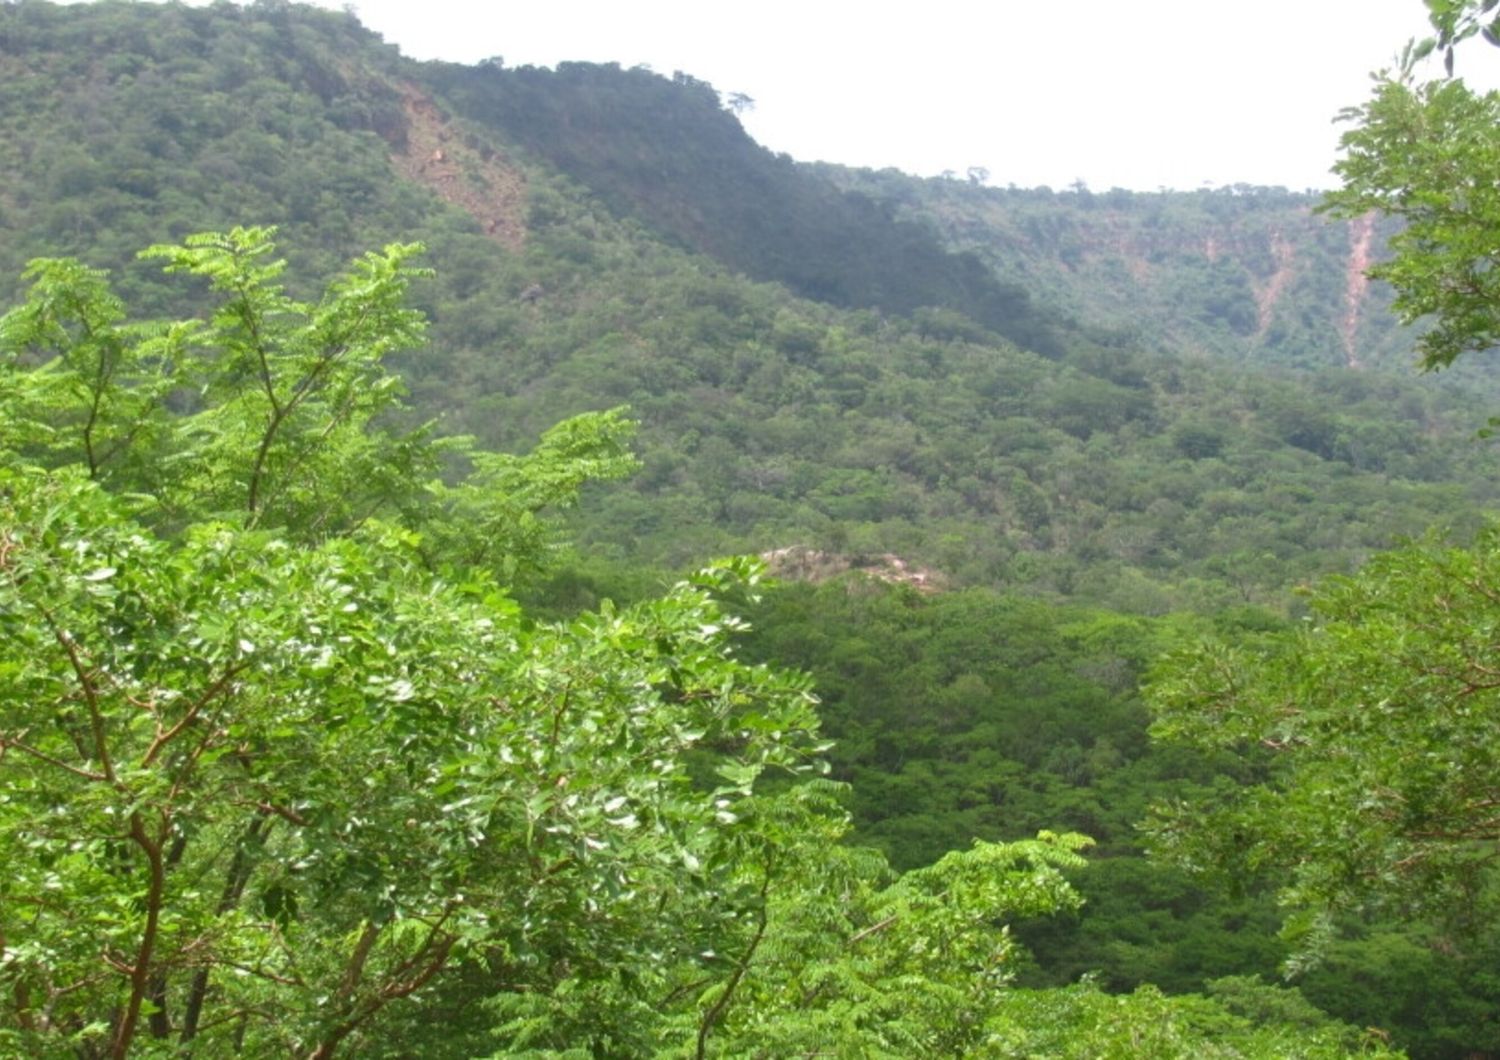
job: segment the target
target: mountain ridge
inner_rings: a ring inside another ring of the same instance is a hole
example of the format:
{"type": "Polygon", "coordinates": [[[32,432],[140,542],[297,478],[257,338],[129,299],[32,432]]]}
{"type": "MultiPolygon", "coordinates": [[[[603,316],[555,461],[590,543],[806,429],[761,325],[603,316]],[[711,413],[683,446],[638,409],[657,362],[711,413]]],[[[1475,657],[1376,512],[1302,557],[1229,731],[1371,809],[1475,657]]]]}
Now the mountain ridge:
{"type": "Polygon", "coordinates": [[[1363,276],[1392,231],[1372,218],[1336,222],[1317,213],[1321,196],[1241,185],[1185,193],[999,188],[952,180],[921,180],[891,171],[873,171],[818,164],[835,183],[886,202],[898,215],[925,219],[949,246],[977,252],[996,272],[1016,282],[1051,292],[1057,304],[1090,326],[1153,334],[1178,352],[1305,368],[1329,367],[1410,369],[1416,337],[1389,316],[1391,293],[1363,276]]]}
{"type": "MultiPolygon", "coordinates": [[[[0,293],[13,300],[25,257],[69,253],[114,270],[127,298],[151,312],[191,311],[130,256],[141,245],[235,223],[278,223],[291,277],[330,272],[355,252],[395,240],[424,240],[438,275],[413,292],[432,322],[430,346],[400,359],[417,411],[493,446],[518,448],[557,419],[582,410],[628,404],[641,421],[642,474],[625,487],[584,500],[577,538],[601,562],[679,567],[721,552],[764,552],[794,543],[843,555],[899,555],[953,579],[1154,612],[1244,596],[1283,608],[1289,581],[1353,564],[1369,550],[1440,520],[1467,527],[1494,490],[1466,438],[1483,417],[1481,400],[1426,382],[1313,361],[1295,378],[1281,361],[1186,354],[1146,331],[1067,318],[1067,257],[1056,257],[1036,298],[971,254],[948,255],[941,222],[978,202],[1025,206],[1012,220],[1043,235],[1079,230],[1084,198],[970,188],[870,172],[842,191],[824,168],[797,164],[756,147],[706,83],[580,63],[558,72],[409,63],[348,15],[303,8],[58,7],[33,0],[0,8],[0,32],[16,74],[0,88],[0,169],[15,200],[0,217],[0,293]],[[833,303],[798,296],[788,263],[842,291],[833,303]],[[956,204],[947,214],[913,212],[925,195],[956,204]],[[756,258],[772,279],[757,281],[734,262],[756,258]],[[755,211],[738,191],[759,184],[755,211]]],[[[1231,304],[1254,332],[1258,309],[1246,268],[1227,259],[1233,241],[1211,228],[1221,273],[1202,272],[1206,236],[1187,222],[1245,210],[1261,234],[1280,225],[1271,194],[1134,198],[1123,205],[1157,211],[1160,241],[1191,237],[1195,258],[1159,247],[1185,307],[1231,304]]],[[[1302,334],[1337,343],[1336,322],[1310,309],[1302,334]]],[[[1337,310],[1346,291],[1342,266],[1316,289],[1337,310]]],[[[1231,334],[1217,317],[1183,325],[1209,338],[1231,334]]],[[[1275,257],[1267,251],[1257,275],[1274,278],[1275,257]]]]}

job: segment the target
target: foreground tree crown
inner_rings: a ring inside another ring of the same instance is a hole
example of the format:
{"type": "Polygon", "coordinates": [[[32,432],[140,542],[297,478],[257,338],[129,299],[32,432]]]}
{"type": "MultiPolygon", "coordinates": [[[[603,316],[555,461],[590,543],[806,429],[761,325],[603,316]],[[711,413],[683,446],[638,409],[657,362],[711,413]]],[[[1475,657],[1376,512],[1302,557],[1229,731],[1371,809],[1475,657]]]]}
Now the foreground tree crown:
{"type": "Polygon", "coordinates": [[[1333,166],[1344,186],[1328,195],[1323,208],[1337,216],[1353,217],[1373,211],[1402,221],[1402,229],[1390,240],[1391,257],[1369,270],[1370,277],[1388,282],[1396,292],[1395,310],[1405,324],[1424,321],[1430,326],[1418,340],[1421,367],[1431,370],[1447,367],[1462,354],[1490,351],[1500,342],[1500,283],[1491,265],[1500,249],[1500,194],[1493,179],[1500,161],[1500,92],[1477,93],[1454,74],[1456,47],[1477,35],[1492,45],[1500,45],[1500,11],[1492,0],[1426,0],[1434,36],[1408,45],[1398,70],[1377,73],[1372,97],[1361,106],[1346,109],[1339,118],[1352,124],[1341,140],[1344,156],[1333,166]],[[1447,76],[1424,81],[1417,73],[1422,60],[1441,51],[1447,76]]]}
{"type": "MultiPolygon", "coordinates": [[[[1315,959],[1339,930],[1372,911],[1431,918],[1445,926],[1444,945],[1459,953],[1478,936],[1473,925],[1492,917],[1497,890],[1493,864],[1500,849],[1500,795],[1496,757],[1500,752],[1500,686],[1494,667],[1500,528],[1490,526],[1467,547],[1456,547],[1437,534],[1377,557],[1354,577],[1326,579],[1314,592],[1307,628],[1241,644],[1206,643],[1163,662],[1150,689],[1158,737],[1199,747],[1233,748],[1261,762],[1261,783],[1225,789],[1217,802],[1161,807],[1152,828],[1158,848],[1189,868],[1241,882],[1265,873],[1280,884],[1302,960],[1315,959]]],[[[1494,0],[1426,0],[1434,36],[1409,45],[1396,74],[1379,73],[1371,100],[1343,115],[1355,125],[1343,138],[1345,155],[1335,166],[1345,185],[1328,196],[1325,208],[1348,217],[1375,210],[1404,223],[1387,259],[1369,271],[1397,291],[1395,307],[1405,321],[1431,324],[1419,341],[1424,369],[1437,369],[1500,344],[1500,294],[1494,262],[1500,253],[1500,93],[1476,93],[1454,75],[1454,49],[1476,35],[1500,45],[1500,5],[1494,0]],[[1441,51],[1446,75],[1424,83],[1416,75],[1420,62],[1441,51]]]]}

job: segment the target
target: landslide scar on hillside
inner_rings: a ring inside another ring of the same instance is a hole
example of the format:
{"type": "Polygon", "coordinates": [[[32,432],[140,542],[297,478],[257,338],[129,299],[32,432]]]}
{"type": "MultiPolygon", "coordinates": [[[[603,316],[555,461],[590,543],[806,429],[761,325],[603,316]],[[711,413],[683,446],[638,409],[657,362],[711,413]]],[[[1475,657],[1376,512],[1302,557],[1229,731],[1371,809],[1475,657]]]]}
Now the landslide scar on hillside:
{"type": "Polygon", "coordinates": [[[398,85],[407,122],[402,142],[392,144],[391,162],[398,172],[409,180],[425,185],[445,201],[466,211],[480,223],[484,232],[510,250],[519,250],[526,240],[525,215],[526,183],[524,175],[491,151],[474,149],[451,125],[430,98],[411,84],[398,85]]]}
{"type": "Polygon", "coordinates": [[[1272,322],[1275,308],[1293,276],[1296,260],[1296,249],[1281,231],[1276,231],[1271,235],[1270,246],[1275,268],[1267,281],[1253,284],[1254,296],[1257,308],[1257,340],[1265,336],[1272,322]]]}
{"type": "Polygon", "coordinates": [[[1361,366],[1356,343],[1362,305],[1369,283],[1367,272],[1372,263],[1371,254],[1376,215],[1372,212],[1350,221],[1350,254],[1346,271],[1345,311],[1341,323],[1341,330],[1348,367],[1357,368],[1361,366]]]}

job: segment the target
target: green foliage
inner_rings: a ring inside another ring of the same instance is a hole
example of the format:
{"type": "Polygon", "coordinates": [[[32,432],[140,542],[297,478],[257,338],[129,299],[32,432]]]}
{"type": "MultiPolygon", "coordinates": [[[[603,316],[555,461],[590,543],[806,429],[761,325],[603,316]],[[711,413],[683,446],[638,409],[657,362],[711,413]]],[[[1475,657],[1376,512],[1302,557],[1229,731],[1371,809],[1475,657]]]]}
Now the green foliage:
{"type": "Polygon", "coordinates": [[[785,926],[765,934],[765,969],[746,979],[745,988],[756,993],[757,1005],[727,1029],[723,1055],[796,1055],[825,1050],[868,1056],[967,1055],[983,1041],[984,1026],[1002,1004],[1019,955],[1004,923],[1010,919],[1069,907],[1077,901],[1058,869],[1083,863],[1077,852],[1089,842],[1077,835],[1057,836],[1043,832],[1036,839],[1006,844],[977,843],[971,850],[952,852],[930,868],[910,872],[885,888],[820,886],[797,896],[799,908],[780,911],[785,926]]]}
{"type": "Polygon", "coordinates": [[[1249,876],[1275,869],[1289,874],[1283,900],[1300,912],[1290,926],[1304,946],[1318,946],[1332,927],[1331,914],[1370,907],[1420,911],[1460,921],[1480,915],[1497,832],[1494,810],[1500,715],[1490,661],[1499,620],[1493,589],[1500,560],[1500,530],[1490,528],[1468,548],[1446,547],[1434,538],[1377,557],[1355,577],[1327,579],[1310,600],[1314,619],[1303,629],[1237,645],[1206,644],[1165,662],[1149,690],[1158,737],[1203,749],[1231,748],[1262,764],[1261,782],[1225,792],[1214,802],[1165,808],[1153,828],[1157,847],[1185,865],[1249,876]]]}
{"type": "MultiPolygon", "coordinates": [[[[1484,399],[1340,370],[1293,381],[1151,350],[1249,348],[1302,365],[1338,360],[1344,230],[1310,225],[1308,283],[1262,333],[1257,302],[1276,270],[1271,234],[1303,200],[1274,191],[1135,198],[1008,192],[1029,246],[1055,249],[1057,278],[1099,267],[1085,216],[1153,231],[1149,285],[1119,273],[1139,302],[1189,307],[1163,337],[1072,327],[937,243],[968,205],[923,215],[882,194],[862,199],[750,146],[702,82],[600,68],[460,71],[406,64],[346,15],[282,6],[60,8],[33,1],[0,7],[0,266],[84,249],[116,279],[56,257],[35,264],[27,303],[0,323],[0,857],[14,877],[0,882],[0,1053],[89,1056],[115,1051],[130,1018],[133,1054],[274,1054],[391,1056],[741,1054],[1316,1055],[1361,1044],[1320,1024],[1290,995],[1241,984],[1210,999],[1008,990],[1097,968],[1106,988],[1199,990],[1206,975],[1265,972],[1280,955],[1256,881],[1218,904],[1135,856],[1129,825],[1153,793],[1194,799],[1278,768],[1257,759],[1146,747],[1135,679],[1150,655],[1205,622],[1139,618],[1189,606],[1238,639],[1279,635],[1285,588],[1441,519],[1465,531],[1496,488],[1485,461],[1462,441],[1484,399]],[[757,551],[799,540],[829,545],[857,566],[889,550],[939,566],[958,585],[1001,585],[1045,603],[968,590],[931,600],[838,587],[775,594],[745,655],[814,670],[840,749],[824,748],[806,679],[738,661],[725,644],[757,575],[744,563],[680,584],[658,572],[731,548],[757,551]],[[279,222],[294,248],[284,273],[262,228],[160,248],[185,283],[166,283],[130,250],[244,217],[279,222]],[[520,188],[505,239],[453,191],[478,187],[481,160],[520,188]],[[408,150],[437,134],[458,165],[417,177],[408,150]],[[1104,855],[1079,868],[1077,839],[1023,839],[1051,826],[1096,833],[1104,855]],[[876,852],[840,846],[848,804],[858,834],[916,871],[898,878],[876,852]],[[607,495],[587,487],[635,468],[626,402],[640,419],[640,475],[607,495]],[[571,507],[582,553],[569,557],[548,513],[571,507]],[[323,292],[300,281],[377,244],[323,292]],[[807,778],[825,754],[854,791],[807,778]],[[1178,246],[1207,217],[1219,251],[1178,246]],[[731,267],[772,279],[848,312],[732,275],[731,267]],[[412,268],[413,238],[429,246],[441,276],[412,268]]],[[[1360,989],[1363,952],[1393,997],[1426,975],[1448,998],[1423,1047],[1483,1046],[1485,946],[1470,942],[1456,978],[1415,956],[1454,939],[1383,925],[1319,982],[1318,1000],[1366,1022],[1390,1022],[1360,989]]],[[[1362,342],[1398,349],[1366,314],[1362,342]]]]}
{"type": "MultiPolygon", "coordinates": [[[[1351,366],[1404,368],[1411,356],[1412,340],[1385,311],[1390,296],[1384,288],[1350,289],[1350,275],[1358,276],[1359,229],[1309,215],[1318,198],[1313,193],[1239,184],[1212,189],[1153,192],[1028,189],[920,179],[890,170],[876,172],[819,164],[817,169],[845,190],[873,197],[900,217],[933,226],[951,249],[976,254],[999,276],[1034,292],[1045,291],[1050,303],[1078,317],[1094,340],[1166,349],[1189,359],[1208,354],[1237,363],[1310,369],[1351,366]]],[[[1371,231],[1373,249],[1383,245],[1393,226],[1371,231]]]]}
{"type": "Polygon", "coordinates": [[[739,810],[766,768],[798,774],[816,765],[816,721],[802,680],[732,662],[720,633],[735,626],[711,598],[754,573],[742,563],[680,585],[659,600],[550,627],[529,624],[481,566],[442,562],[462,583],[432,577],[423,544],[489,532],[492,569],[509,542],[531,543],[524,521],[592,476],[621,470],[618,417],[592,417],[556,429],[533,459],[477,459],[476,489],[494,501],[426,505],[416,523],[401,520],[429,490],[409,437],[393,445],[372,420],[392,408],[394,385],[379,364],[394,344],[417,337],[419,322],[401,303],[406,247],[367,257],[314,308],[282,295],[266,232],[237,230],[150,252],[210,281],[221,305],[205,322],[127,326],[98,274],[68,262],[38,262],[33,300],[3,320],[11,420],[0,492],[0,584],[3,802],[5,1032],[17,1049],[48,1054],[66,1046],[121,1056],[169,1040],[325,1057],[399,999],[423,992],[460,958],[483,961],[515,989],[620,966],[625,946],[683,954],[735,918],[739,900],[707,870],[756,829],[739,810]]]}
{"type": "Polygon", "coordinates": [[[1408,925],[1402,930],[1371,928],[1331,943],[1322,962],[1299,979],[1301,990],[1312,1002],[1356,1025],[1392,1027],[1396,1039],[1413,1057],[1459,1057],[1496,1050],[1500,1033],[1493,1018],[1500,987],[1496,980],[1496,933],[1491,921],[1450,935],[1427,924],[1408,925]]]}
{"type": "MultiPolygon", "coordinates": [[[[27,256],[81,254],[115,268],[147,242],[230,225],[245,217],[281,224],[302,255],[298,269],[325,276],[358,250],[421,230],[433,211],[376,173],[388,163],[385,136],[399,136],[402,114],[399,95],[374,72],[390,70],[395,56],[348,15],[282,5],[204,8],[98,4],[82,8],[30,2],[0,6],[5,76],[0,101],[0,163],[9,177],[0,210],[11,237],[0,251],[0,272],[9,284],[27,256]]],[[[120,277],[132,304],[155,313],[165,309],[151,274],[138,269],[120,277]]]]}
{"type": "Polygon", "coordinates": [[[1136,678],[1151,657],[1176,636],[1170,624],[1053,606],[979,590],[924,596],[847,579],[820,586],[786,585],[768,594],[750,614],[755,626],[744,647],[750,657],[797,665],[811,672],[821,693],[823,722],[837,743],[829,754],[837,777],[851,782],[850,804],[859,840],[880,846],[900,869],[929,864],[976,836],[989,840],[1016,840],[1051,825],[1085,831],[1114,853],[1129,849],[1133,824],[1147,797],[1129,789],[1163,767],[1138,761],[1147,750],[1145,713],[1135,693],[1136,678]]]}
{"type": "MultiPolygon", "coordinates": [[[[1191,872],[1146,858],[1135,827],[1154,801],[1201,809],[1235,797],[1265,777],[1263,764],[1230,748],[1149,743],[1137,683],[1159,654],[1208,632],[1242,644],[1251,659],[1289,633],[1287,623],[1254,609],[1227,610],[1213,623],[1174,618],[1154,620],[1049,606],[972,589],[932,596],[869,584],[852,574],[822,586],[791,584],[772,590],[750,614],[755,626],[743,647],[748,657],[794,663],[810,671],[820,691],[834,777],[848,781],[855,840],[879,846],[899,869],[931,864],[975,835],[991,841],[1014,840],[1050,823],[1087,832],[1101,840],[1094,857],[1068,877],[1086,904],[1073,914],[1015,921],[1013,936],[1035,955],[1015,971],[1027,987],[1064,985],[1092,972],[1099,989],[1129,992],[1147,983],[1172,993],[1196,993],[1222,975],[1278,976],[1295,947],[1277,934],[1285,918],[1273,895],[1279,878],[1265,864],[1251,872],[1238,860],[1191,872]]],[[[1421,1056],[1450,1056],[1460,1042],[1483,1043],[1496,992],[1486,983],[1482,953],[1461,942],[1484,917],[1443,936],[1430,932],[1401,907],[1387,906],[1370,929],[1402,944],[1370,954],[1409,952],[1400,964],[1385,962],[1383,998],[1404,990],[1410,1001],[1381,1008],[1363,984],[1374,974],[1348,943],[1335,944],[1341,957],[1302,982],[1319,1005],[1359,1025],[1380,1027],[1421,1056]],[[1425,983],[1435,981],[1437,963],[1446,965],[1440,1035],[1425,983]],[[1425,973],[1402,977],[1423,952],[1425,973]]],[[[1202,837],[1205,847],[1232,833],[1223,827],[1202,837]]],[[[1288,840],[1287,859],[1298,857],[1302,840],[1288,840]]]]}
{"type": "Polygon", "coordinates": [[[435,450],[423,433],[374,428],[400,406],[400,383],[380,366],[390,350],[420,342],[422,322],[400,304],[413,270],[403,263],[421,248],[397,245],[364,257],[315,304],[295,302],[276,283],[285,263],[271,259],[271,230],[237,229],[227,235],[192,236],[183,247],[153,247],[143,256],[168,259],[167,270],[202,277],[222,301],[209,319],[122,324],[122,308],[100,273],[67,259],[38,259],[27,269],[33,283],[28,303],[0,320],[0,340],[9,354],[14,442],[25,452],[53,464],[77,462],[111,491],[151,494],[165,523],[205,517],[235,518],[246,526],[281,525],[295,535],[321,536],[347,530],[389,505],[402,503],[400,477],[413,481],[435,469],[435,450]],[[16,370],[40,360],[37,370],[16,370]]]}
{"type": "Polygon", "coordinates": [[[1491,44],[1500,46],[1500,14],[1495,14],[1495,0],[1426,0],[1429,21],[1436,32],[1434,36],[1409,45],[1404,58],[1407,66],[1426,57],[1436,50],[1443,51],[1446,74],[1451,77],[1454,72],[1454,50],[1459,43],[1478,35],[1491,44]]]}
{"type": "Polygon", "coordinates": [[[544,509],[555,511],[575,505],[582,488],[591,481],[607,481],[627,476],[640,465],[627,446],[635,431],[635,423],[625,417],[623,408],[568,419],[544,432],[537,446],[525,456],[485,452],[467,452],[473,470],[455,487],[438,481],[429,485],[430,503],[445,512],[446,518],[426,524],[430,553],[462,567],[498,567],[505,578],[514,579],[520,570],[541,570],[557,546],[549,522],[536,514],[544,509]]]}
{"type": "MultiPolygon", "coordinates": [[[[1225,788],[1214,798],[1161,806],[1149,828],[1158,850],[1188,869],[1239,886],[1258,879],[1275,882],[1290,913],[1283,933],[1298,947],[1290,967],[1305,971],[1310,996],[1353,1019],[1390,1021],[1418,1056],[1455,1056],[1489,1048],[1496,984],[1489,973],[1494,896],[1497,718],[1493,674],[1495,578],[1500,532],[1490,526],[1464,548],[1445,545],[1439,534],[1375,558],[1355,577],[1326,579],[1311,597],[1312,615],[1304,630],[1203,645],[1165,661],[1149,690],[1160,738],[1198,749],[1230,750],[1257,766],[1255,784],[1225,788]],[[1407,925],[1401,932],[1369,923],[1372,914],[1407,925]]],[[[1408,48],[1398,75],[1378,74],[1372,99],[1342,116],[1356,125],[1342,138],[1345,155],[1336,166],[1345,186],[1327,197],[1323,208],[1350,220],[1375,212],[1402,223],[1389,242],[1390,257],[1367,271],[1396,290],[1394,308],[1404,323],[1431,320],[1418,342],[1422,366],[1431,371],[1497,345],[1493,280],[1497,94],[1476,94],[1453,76],[1455,46],[1476,34],[1498,44],[1493,1],[1428,0],[1435,36],[1408,48]],[[1414,75],[1417,62],[1441,49],[1449,78],[1421,84],[1414,75]]],[[[1300,415],[1285,436],[1298,447],[1326,450],[1328,430],[1300,415]]]]}
{"type": "Polygon", "coordinates": [[[1379,1039],[1328,1019],[1293,992],[1265,986],[1252,980],[1223,979],[1211,986],[1211,998],[1192,996],[1170,998],[1148,986],[1128,995],[1108,995],[1086,984],[1062,990],[1017,992],[1006,1002],[1004,1024],[992,1032],[983,1055],[1000,1057],[1131,1058],[1219,1057],[1270,1060],[1398,1055],[1379,1039]]]}
{"type": "Polygon", "coordinates": [[[962,1054],[1015,1031],[1004,1008],[1019,959],[1007,922],[1078,905],[1061,869],[1082,866],[1080,835],[976,846],[894,879],[878,855],[837,845],[846,824],[828,783],[810,780],[824,751],[806,678],[734,659],[724,635],[743,627],[718,601],[754,588],[756,564],[729,560],[648,601],[542,625],[525,617],[496,576],[511,548],[535,549],[528,517],[628,464],[619,415],[592,416],[555,429],[531,458],[489,458],[458,443],[385,431],[399,404],[382,358],[420,335],[420,319],[403,306],[408,246],[365,257],[315,305],[287,298],[266,230],[235,230],[148,252],[208,284],[217,308],[194,322],[130,324],[101,274],[67,261],[36,262],[32,300],[0,321],[9,426],[0,456],[0,855],[8,869],[0,888],[0,1046],[26,1056],[407,1055],[417,1042],[426,1055],[739,1055],[833,1048],[869,1055],[962,1054]],[[471,459],[474,485],[431,486],[424,476],[447,448],[471,459]],[[462,542],[475,532],[491,540],[478,556],[462,542]],[[454,1017],[434,1042],[431,1017],[454,1017]]]}
{"type": "MultiPolygon", "coordinates": [[[[556,422],[583,410],[631,406],[642,472],[621,490],[580,494],[573,528],[588,563],[682,571],[713,555],[809,543],[853,554],[895,552],[968,585],[988,585],[1150,614],[1247,602],[1284,610],[1288,585],[1337,569],[1439,520],[1466,531],[1497,486],[1467,436],[1486,408],[1484,390],[1440,389],[1342,369],[1294,381],[1277,372],[1230,370],[1156,349],[1207,348],[1215,326],[1158,316],[1148,339],[1072,326],[946,255],[916,214],[858,202],[817,174],[759,151],[701,82],[584,65],[558,71],[448,68],[406,63],[345,15],[273,5],[211,10],[161,5],[54,6],[36,1],[0,7],[5,76],[0,79],[0,216],[12,238],[0,242],[0,289],[30,255],[82,253],[112,269],[117,288],[146,315],[193,316],[195,292],[168,284],[132,254],[141,244],[252,218],[277,222],[289,245],[287,299],[315,307],[321,295],[294,278],[331,274],[363,247],[421,241],[442,270],[410,295],[431,320],[430,346],[395,354],[417,418],[376,419],[390,438],[426,419],[487,449],[518,454],[556,422]],[[733,273],[739,267],[841,303],[878,305],[880,312],[833,309],[733,273]]],[[[1275,269],[1268,241],[1306,203],[1296,195],[1234,192],[1130,199],[1120,216],[1162,244],[1160,305],[1200,315],[1213,300],[1241,312],[1275,269]],[[1228,227],[1217,264],[1173,251],[1174,241],[1205,242],[1204,225],[1228,227]]],[[[1302,220],[1317,264],[1294,272],[1319,290],[1288,297],[1286,362],[1327,365],[1344,299],[1342,229],[1302,220]]],[[[1108,214],[1118,196],[1005,194],[1041,235],[1108,214]]],[[[961,189],[955,181],[907,190],[941,219],[961,189]]],[[[1056,293],[1080,279],[1052,258],[1056,271],[1025,282],[1056,293]]],[[[1148,301],[1126,271],[1129,306],[1148,301]]],[[[472,490],[442,503],[475,507],[472,490]]],[[[359,494],[377,485],[351,472],[359,494]]]]}
{"type": "MultiPolygon", "coordinates": [[[[1154,657],[1191,634],[1194,624],[1181,618],[1155,620],[1053,606],[974,589],[925,597],[904,589],[879,587],[850,576],[823,586],[783,585],[748,613],[755,624],[743,647],[747,657],[793,663],[810,671],[819,690],[834,776],[848,782],[854,839],[880,847],[898,869],[929,865],[975,836],[992,841],[1017,840],[1049,825],[1084,831],[1100,842],[1095,858],[1069,877],[1087,904],[1075,915],[1019,922],[1017,932],[1037,961],[1022,974],[1028,985],[1068,983],[1091,971],[1108,990],[1128,990],[1148,982],[1179,993],[1202,990],[1204,980],[1228,974],[1274,974],[1285,953],[1275,908],[1264,891],[1222,899],[1176,870],[1146,862],[1134,829],[1152,801],[1166,797],[1193,798],[1245,776],[1231,756],[1188,755],[1150,744],[1136,683],[1154,657]]],[[[1219,629],[1240,631],[1269,617],[1225,615],[1219,629]]]]}
{"type": "Polygon", "coordinates": [[[1423,368],[1447,368],[1461,353],[1486,351],[1500,343],[1500,324],[1493,309],[1500,289],[1489,263],[1497,249],[1495,226],[1500,206],[1491,176],[1500,160],[1500,93],[1476,93],[1460,79],[1417,83],[1409,73],[1380,79],[1369,102],[1345,112],[1344,118],[1358,123],[1341,139],[1345,154],[1335,167],[1345,187],[1328,195],[1325,207],[1346,218],[1373,211],[1401,220],[1402,228],[1390,241],[1391,258],[1370,268],[1369,276],[1388,282],[1397,293],[1393,307],[1405,323],[1432,318],[1432,326],[1417,340],[1423,368]]]}

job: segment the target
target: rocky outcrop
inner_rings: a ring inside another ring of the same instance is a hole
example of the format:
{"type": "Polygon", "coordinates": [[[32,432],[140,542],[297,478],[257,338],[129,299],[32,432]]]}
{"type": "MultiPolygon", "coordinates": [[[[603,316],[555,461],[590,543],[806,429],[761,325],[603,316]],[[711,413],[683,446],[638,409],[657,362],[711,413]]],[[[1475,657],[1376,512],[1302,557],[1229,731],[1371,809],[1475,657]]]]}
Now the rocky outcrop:
{"type": "Polygon", "coordinates": [[[891,553],[852,556],[803,546],[789,546],[765,552],[761,556],[774,576],[790,580],[818,583],[851,573],[890,584],[904,585],[923,593],[938,593],[946,587],[946,579],[938,572],[909,562],[891,553]]]}

